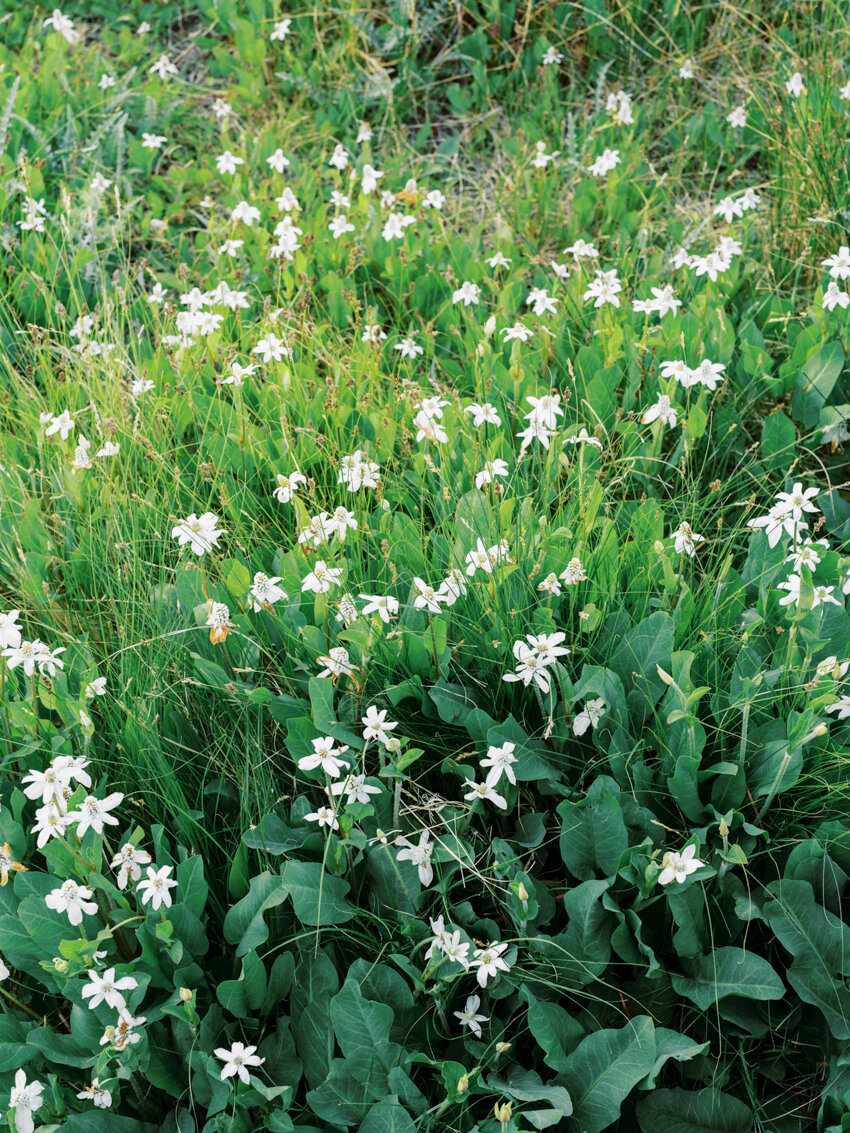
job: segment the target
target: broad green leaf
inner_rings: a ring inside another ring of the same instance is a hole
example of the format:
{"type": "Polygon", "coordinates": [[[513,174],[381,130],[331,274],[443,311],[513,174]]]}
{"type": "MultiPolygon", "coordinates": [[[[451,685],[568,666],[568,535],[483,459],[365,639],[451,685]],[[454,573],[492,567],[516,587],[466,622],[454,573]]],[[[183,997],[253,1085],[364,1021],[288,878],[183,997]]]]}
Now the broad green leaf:
{"type": "Polygon", "coordinates": [[[656,1042],[652,1020],[647,1016],[637,1016],[620,1030],[604,1029],[587,1036],[569,1057],[561,1079],[567,1085],[573,1104],[573,1121],[571,1127],[586,1133],[599,1133],[617,1120],[623,1102],[635,1086],[653,1070],[656,1058],[656,1042]]]}
{"type": "Polygon", "coordinates": [[[560,840],[561,855],[570,872],[580,880],[590,880],[599,873],[606,877],[613,876],[618,867],[621,854],[628,848],[629,838],[616,792],[605,788],[602,780],[597,780],[581,804],[565,799],[557,809],[562,821],[560,840]]]}
{"type": "Polygon", "coordinates": [[[520,995],[528,1004],[528,1024],[532,1034],[544,1053],[544,1062],[555,1071],[562,1071],[567,1064],[568,1055],[577,1045],[584,1033],[582,1026],[558,1003],[536,999],[527,983],[521,987],[520,995]]]}
{"type": "Polygon", "coordinates": [[[708,955],[685,961],[686,975],[673,974],[671,978],[674,988],[693,1002],[702,1010],[706,1010],[724,996],[731,995],[760,1000],[770,1000],[781,999],[785,993],[784,983],[767,960],[753,953],[740,948],[728,946],[715,949],[708,955]]]}
{"type": "Polygon", "coordinates": [[[359,1129],[359,1133],[416,1133],[417,1126],[409,1114],[400,1103],[397,1097],[392,1095],[370,1108],[359,1129]]]}
{"type": "Polygon", "coordinates": [[[707,1051],[710,1045],[708,1041],[699,1043],[676,1031],[661,1027],[656,1027],[655,1033],[656,1041],[656,1060],[652,1071],[640,1085],[641,1089],[655,1089],[657,1076],[667,1061],[671,1059],[681,1062],[688,1061],[707,1051]]]}
{"type": "Polygon", "coordinates": [[[344,899],[350,885],[341,878],[327,874],[320,863],[295,861],[287,861],[282,870],[281,878],[285,893],[291,897],[296,915],[304,926],[325,926],[345,923],[357,915],[357,910],[344,899]]]}
{"type": "Polygon", "coordinates": [[[641,1130],[645,1133],[749,1133],[753,1126],[754,1116],[751,1106],[722,1091],[711,1087],[701,1090],[657,1089],[637,1104],[637,1115],[641,1130]]]}
{"type": "Polygon", "coordinates": [[[267,871],[251,879],[249,893],[228,911],[224,921],[224,934],[229,943],[237,943],[236,956],[242,956],[266,941],[269,935],[269,930],[264,918],[264,913],[285,901],[288,893],[280,877],[267,871]]]}
{"type": "Polygon", "coordinates": [[[777,938],[795,959],[815,968],[819,967],[827,974],[850,975],[850,927],[815,901],[813,888],[809,883],[801,880],[784,879],[767,885],[767,891],[773,899],[764,903],[762,914],[777,938]]]}

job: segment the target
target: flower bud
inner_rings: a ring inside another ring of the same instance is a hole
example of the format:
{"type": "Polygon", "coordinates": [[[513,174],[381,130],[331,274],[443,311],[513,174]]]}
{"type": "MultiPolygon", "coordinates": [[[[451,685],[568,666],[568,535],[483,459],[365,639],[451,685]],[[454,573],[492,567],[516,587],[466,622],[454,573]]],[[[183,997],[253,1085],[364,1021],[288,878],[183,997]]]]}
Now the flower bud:
{"type": "Polygon", "coordinates": [[[457,1085],[457,1094],[463,1094],[469,1089],[469,1077],[467,1073],[463,1073],[459,1079],[457,1085]]]}
{"type": "Polygon", "coordinates": [[[69,964],[67,960],[61,957],[55,957],[53,960],[53,966],[58,973],[64,973],[68,970],[69,964]]]}
{"type": "Polygon", "coordinates": [[[190,1003],[193,997],[194,993],[191,989],[182,986],[179,990],[179,994],[180,1000],[184,1003],[190,1003]]]}
{"type": "Polygon", "coordinates": [[[719,831],[720,835],[724,838],[728,837],[729,833],[729,827],[724,817],[719,820],[719,831]]]}
{"type": "Polygon", "coordinates": [[[511,1049],[511,1043],[503,1042],[497,1042],[495,1048],[497,1054],[501,1054],[506,1052],[511,1049]]]}
{"type": "Polygon", "coordinates": [[[529,899],[529,895],[527,889],[521,881],[518,883],[517,894],[518,897],[521,902],[526,903],[529,899]]]}
{"type": "Polygon", "coordinates": [[[496,328],[496,319],[494,315],[491,315],[484,324],[484,333],[487,338],[492,336],[496,328]]]}
{"type": "Polygon", "coordinates": [[[512,1100],[504,1103],[496,1103],[494,1107],[494,1115],[499,1122],[505,1124],[511,1120],[512,1112],[512,1100]]]}

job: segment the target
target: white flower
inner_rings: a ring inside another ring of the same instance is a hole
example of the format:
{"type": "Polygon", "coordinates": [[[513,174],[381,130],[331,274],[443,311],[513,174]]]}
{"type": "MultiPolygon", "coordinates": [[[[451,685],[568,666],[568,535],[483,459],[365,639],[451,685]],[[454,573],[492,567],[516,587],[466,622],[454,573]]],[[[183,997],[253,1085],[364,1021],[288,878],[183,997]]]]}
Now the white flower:
{"type": "Polygon", "coordinates": [[[78,885],[74,880],[68,879],[61,886],[47,893],[44,899],[47,906],[57,912],[66,912],[71,925],[77,926],[82,922],[83,914],[91,915],[97,913],[98,906],[96,902],[92,900],[93,892],[89,887],[78,885]]]}
{"type": "Polygon", "coordinates": [[[115,1010],[126,1010],[126,1002],[121,992],[135,989],[138,985],[137,981],[133,976],[127,975],[116,979],[116,971],[113,967],[104,971],[102,975],[92,969],[87,972],[88,977],[91,982],[82,988],[82,997],[91,1000],[88,1004],[89,1009],[93,1010],[103,1002],[115,1010]]]}
{"type": "Polygon", "coordinates": [[[298,759],[298,769],[308,771],[321,768],[325,774],[334,779],[338,778],[343,770],[348,767],[348,760],[340,758],[349,749],[347,745],[338,748],[332,736],[312,739],[313,753],[298,759]]]}
{"type": "Polygon", "coordinates": [[[743,129],[746,125],[746,114],[744,105],[738,105],[732,109],[726,117],[726,121],[732,128],[739,129],[743,129]]]}
{"type": "Polygon", "coordinates": [[[157,870],[150,866],[146,868],[147,877],[137,885],[137,892],[140,896],[143,904],[151,904],[152,909],[157,910],[163,905],[170,907],[172,903],[172,898],[169,889],[177,887],[178,882],[169,877],[173,867],[169,865],[165,865],[157,870]]]}
{"type": "Polygon", "coordinates": [[[260,210],[256,207],[251,205],[242,199],[231,211],[231,219],[238,221],[242,221],[246,226],[251,227],[255,221],[259,221],[261,217],[260,210]]]}
{"type": "Polygon", "coordinates": [[[249,607],[254,612],[258,612],[269,607],[277,602],[288,598],[288,594],[284,589],[277,585],[282,579],[278,576],[270,578],[262,572],[257,572],[254,576],[249,599],[249,607]]]}
{"type": "Polygon", "coordinates": [[[650,424],[658,419],[662,424],[669,427],[674,427],[677,422],[677,410],[671,406],[671,401],[669,396],[661,394],[656,403],[645,411],[642,417],[642,423],[650,424]]]}
{"type": "Polygon", "coordinates": [[[0,648],[19,648],[22,639],[21,632],[21,628],[17,621],[20,615],[20,610],[11,610],[6,613],[0,614],[0,648]]]}
{"type": "Polygon", "coordinates": [[[305,820],[318,823],[319,827],[325,826],[334,831],[339,830],[339,824],[334,811],[331,807],[321,806],[314,812],[305,815],[305,820]]]}
{"type": "Polygon", "coordinates": [[[693,558],[697,546],[704,541],[704,537],[694,532],[690,524],[686,522],[682,522],[678,528],[670,534],[674,540],[674,551],[679,554],[684,553],[693,558]]]}
{"type": "Polygon", "coordinates": [[[470,966],[477,968],[476,978],[482,989],[486,986],[488,978],[495,976],[501,971],[507,972],[511,969],[509,965],[502,957],[508,947],[508,943],[491,943],[486,947],[475,950],[470,966]]]}
{"type": "MultiPolygon", "coordinates": [[[[10,1093],[9,1107],[14,1111],[14,1127],[17,1133],[33,1133],[34,1127],[34,1120],[32,1114],[41,1107],[44,1087],[37,1079],[27,1084],[25,1070],[17,1069],[15,1077],[15,1084],[10,1093]]],[[[62,14],[55,10],[53,19],[62,14]]]]}
{"type": "Polygon", "coordinates": [[[91,1100],[95,1108],[102,1109],[107,1109],[111,1107],[112,1103],[112,1095],[110,1091],[100,1086],[98,1078],[94,1077],[90,1086],[86,1087],[76,1095],[79,1100],[91,1100]]]}
{"type": "MultiPolygon", "coordinates": [[[[42,26],[45,27],[51,27],[54,31],[63,36],[68,43],[73,44],[80,40],[80,34],[74,28],[73,22],[70,18],[66,16],[58,8],[53,10],[52,15],[44,20],[42,26]]],[[[23,1128],[19,1125],[19,1130],[23,1133],[23,1128]]]]}
{"type": "Polygon", "coordinates": [[[687,877],[705,864],[699,859],[695,857],[696,847],[691,843],[681,853],[674,851],[665,852],[662,862],[663,867],[658,877],[660,885],[667,885],[674,880],[681,885],[687,877]]]}
{"type": "Polygon", "coordinates": [[[388,624],[392,618],[398,614],[399,606],[398,599],[390,595],[383,596],[360,593],[359,598],[365,602],[362,613],[366,616],[376,613],[384,624],[388,624]]]}
{"type": "Polygon", "coordinates": [[[330,785],[330,793],[334,796],[346,793],[346,804],[358,803],[365,804],[369,803],[370,796],[382,793],[380,788],[369,785],[366,781],[366,776],[362,774],[358,775],[352,774],[330,785]]]}
{"type": "Polygon", "coordinates": [[[455,1017],[460,1021],[461,1027],[468,1027],[476,1037],[480,1039],[482,1035],[481,1023],[488,1021],[489,1017],[477,1013],[481,1001],[479,996],[474,995],[467,998],[463,1011],[454,1012],[455,1017]]]}
{"type": "Polygon", "coordinates": [[[514,753],[516,744],[507,740],[502,746],[489,746],[486,756],[480,760],[480,768],[488,769],[486,779],[488,785],[493,786],[498,783],[503,774],[511,784],[517,785],[513,764],[517,762],[514,753]]]}
{"type": "Polygon", "coordinates": [[[342,573],[342,568],[330,568],[324,560],[317,560],[314,564],[314,569],[302,580],[302,592],[328,593],[335,586],[340,584],[342,573]]]}
{"type": "Polygon", "coordinates": [[[433,848],[428,830],[422,829],[418,845],[414,845],[407,837],[400,835],[395,839],[395,845],[404,847],[397,855],[397,861],[409,861],[417,867],[420,881],[424,887],[428,887],[433,880],[433,868],[431,862],[433,848]]]}
{"type": "Polygon", "coordinates": [[[822,266],[829,268],[829,274],[833,279],[844,280],[850,278],[850,246],[846,245],[841,245],[838,252],[834,255],[822,261],[822,266]]]}
{"type": "Polygon", "coordinates": [[[221,1073],[221,1081],[237,1074],[243,1083],[250,1084],[250,1077],[248,1068],[262,1065],[266,1059],[256,1056],[257,1046],[246,1046],[239,1042],[234,1042],[230,1049],[218,1048],[214,1051],[216,1057],[226,1063],[221,1073]]]}
{"type": "Polygon", "coordinates": [[[480,490],[486,485],[493,483],[496,477],[503,478],[509,476],[509,469],[507,464],[502,458],[494,458],[496,459],[486,461],[482,470],[475,475],[475,487],[480,490]]]}
{"type": "Polygon", "coordinates": [[[465,281],[461,286],[453,292],[452,302],[455,304],[462,302],[465,307],[479,303],[480,297],[480,287],[469,281],[465,281]]]}
{"type": "Polygon", "coordinates": [[[193,513],[176,525],[172,531],[172,537],[177,539],[180,547],[188,543],[195,554],[200,556],[218,546],[218,541],[226,532],[218,528],[219,520],[212,512],[205,512],[200,517],[193,513]]]}
{"type": "Polygon", "coordinates": [[[282,503],[287,503],[291,502],[293,497],[298,491],[299,485],[307,483],[307,477],[302,473],[296,470],[288,476],[281,474],[277,474],[276,479],[278,485],[274,492],[275,498],[282,503]]]}
{"type": "Polygon", "coordinates": [[[150,854],[143,850],[139,850],[130,843],[125,843],[114,856],[110,864],[112,868],[118,870],[118,877],[117,882],[118,888],[122,890],[126,888],[129,881],[137,882],[141,877],[141,866],[149,864],[152,860],[150,854]]]}
{"type": "MultiPolygon", "coordinates": [[[[276,41],[283,41],[290,33],[292,20],[288,18],[275,21],[269,40],[276,41]]],[[[247,1076],[243,1079],[247,1082],[247,1076]]],[[[257,1049],[252,1047],[251,1050],[257,1049]]]]}
{"type": "Polygon", "coordinates": [[[374,706],[369,706],[361,720],[364,726],[363,735],[364,740],[375,739],[386,747],[390,739],[389,733],[398,726],[398,722],[387,720],[388,709],[379,710],[374,706]]]}
{"type": "Polygon", "coordinates": [[[800,97],[805,91],[803,76],[800,72],[795,71],[790,78],[785,84],[785,88],[788,94],[796,99],[800,97]]]}
{"type": "Polygon", "coordinates": [[[481,782],[469,781],[465,784],[468,790],[464,797],[465,801],[475,802],[479,800],[485,800],[492,803],[501,809],[507,809],[507,800],[496,792],[492,784],[486,779],[481,782]]]}
{"type": "Polygon", "coordinates": [[[81,803],[79,809],[68,813],[67,817],[68,821],[77,823],[77,837],[82,838],[89,826],[98,834],[103,834],[104,825],[118,825],[118,820],[109,813],[123,802],[123,794],[115,792],[102,799],[89,795],[81,803]]]}
{"type": "Polygon", "coordinates": [[[177,74],[177,68],[164,53],[149,69],[148,73],[155,74],[162,80],[165,81],[169,75],[177,74]]]}
{"type": "Polygon", "coordinates": [[[220,155],[214,160],[219,173],[233,175],[238,171],[238,167],[244,163],[244,159],[234,154],[229,150],[225,150],[223,154],[220,155]]]}
{"type": "Polygon", "coordinates": [[[322,655],[317,658],[317,663],[325,666],[317,675],[321,678],[353,675],[354,669],[347,650],[343,647],[334,647],[329,650],[328,655],[322,655]]]}
{"type": "Polygon", "coordinates": [[[573,722],[573,731],[576,736],[583,736],[589,728],[595,730],[606,711],[606,701],[602,698],[597,698],[586,702],[582,711],[578,713],[573,722]]]}
{"type": "Polygon", "coordinates": [[[67,409],[57,416],[53,416],[50,423],[44,432],[46,436],[53,435],[58,432],[63,440],[67,439],[68,435],[75,427],[75,423],[67,409]]]}

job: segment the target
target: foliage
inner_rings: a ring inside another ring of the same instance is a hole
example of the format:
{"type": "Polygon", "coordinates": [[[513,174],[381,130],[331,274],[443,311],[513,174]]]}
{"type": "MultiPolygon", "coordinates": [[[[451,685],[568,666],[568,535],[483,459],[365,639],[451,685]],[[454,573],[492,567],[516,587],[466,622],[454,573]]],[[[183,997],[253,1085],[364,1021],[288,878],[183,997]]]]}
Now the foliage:
{"type": "Polygon", "coordinates": [[[279,10],[267,0],[108,4],[82,0],[57,13],[15,9],[0,20],[0,232],[4,294],[0,304],[0,750],[0,1099],[14,1128],[120,1133],[360,1130],[364,1133],[667,1130],[841,1130],[850,1124],[848,724],[850,512],[844,480],[850,406],[846,120],[850,86],[839,66],[848,28],[840,5],[694,7],[667,0],[552,5],[407,3],[279,10]]]}

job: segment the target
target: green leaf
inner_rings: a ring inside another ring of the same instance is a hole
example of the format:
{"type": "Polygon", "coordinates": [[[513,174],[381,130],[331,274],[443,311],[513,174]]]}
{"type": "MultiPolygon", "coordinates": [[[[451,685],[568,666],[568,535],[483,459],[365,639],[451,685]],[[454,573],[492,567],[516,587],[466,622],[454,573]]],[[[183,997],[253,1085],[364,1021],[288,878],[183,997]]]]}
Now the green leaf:
{"type": "Polygon", "coordinates": [[[759,1000],[780,1000],[786,992],[781,979],[767,960],[741,948],[729,946],[716,949],[708,955],[685,961],[685,967],[690,975],[682,976],[674,973],[671,977],[673,986],[678,993],[687,997],[702,1010],[706,1010],[724,996],[732,995],[759,1000]]]}
{"type": "Polygon", "coordinates": [[[587,1036],[569,1057],[561,1079],[566,1085],[572,1098],[574,1125],[585,1133],[600,1133],[618,1119],[622,1103],[635,1085],[652,1072],[656,1058],[656,1044],[653,1022],[648,1016],[637,1016],[620,1030],[604,1029],[587,1036]]]}
{"type": "Polygon", "coordinates": [[[358,981],[349,979],[331,1002],[330,1011],[337,1042],[345,1057],[348,1068],[366,1082],[377,1064],[388,1074],[391,1067],[398,1064],[400,1048],[389,1042],[389,1034],[393,1019],[393,1010],[389,1005],[364,999],[358,981]]]}
{"type": "Polygon", "coordinates": [[[841,344],[837,341],[828,343],[809,358],[802,367],[802,371],[797,378],[791,404],[792,414],[807,428],[813,428],[818,425],[821,409],[826,403],[844,367],[845,357],[841,344]]]}
{"type": "Polygon", "coordinates": [[[697,1043],[681,1033],[662,1027],[656,1027],[655,1033],[656,1041],[656,1060],[652,1071],[640,1085],[642,1089],[655,1089],[657,1076],[667,1061],[671,1059],[681,1062],[690,1060],[698,1055],[706,1052],[710,1046],[710,1042],[697,1043]]]}
{"type": "Polygon", "coordinates": [[[399,1102],[397,1096],[391,1096],[371,1107],[360,1126],[359,1133],[416,1133],[416,1125],[408,1113],[399,1102]]]}
{"type": "Polygon", "coordinates": [[[236,956],[242,956],[266,941],[269,935],[269,929],[264,919],[264,913],[285,901],[288,893],[280,877],[266,870],[264,873],[251,879],[249,893],[232,907],[225,917],[223,929],[225,937],[230,943],[237,943],[236,956]]]}
{"type": "Polygon", "coordinates": [[[641,1130],[645,1133],[740,1133],[748,1133],[752,1129],[754,1118],[752,1107],[722,1091],[711,1087],[698,1091],[690,1091],[679,1089],[658,1089],[637,1104],[636,1111],[641,1130]]]}
{"type": "Polygon", "coordinates": [[[544,1053],[544,1062],[554,1070],[560,1072],[566,1067],[569,1053],[574,1050],[584,1033],[582,1026],[558,1003],[538,1000],[531,991],[528,984],[521,986],[520,995],[529,1005],[527,1020],[532,1034],[544,1053]]]}
{"type": "Polygon", "coordinates": [[[615,647],[608,665],[620,678],[627,693],[627,699],[633,718],[632,732],[637,732],[666,688],[657,671],[659,665],[666,672],[671,672],[674,629],[672,617],[663,611],[657,611],[629,630],[615,647]]]}
{"type": "Polygon", "coordinates": [[[205,907],[209,889],[208,885],[204,878],[203,858],[199,855],[194,855],[181,862],[177,867],[178,894],[181,900],[196,917],[201,917],[205,907]]]}
{"type": "Polygon", "coordinates": [[[565,799],[556,809],[562,820],[560,840],[561,855],[570,872],[580,880],[591,880],[599,871],[606,877],[613,877],[618,867],[621,854],[628,848],[628,835],[617,793],[606,786],[603,780],[597,779],[581,804],[565,799]]]}
{"type": "Polygon", "coordinates": [[[827,973],[816,960],[810,961],[795,961],[786,972],[786,978],[803,1002],[818,1007],[823,1014],[832,1033],[837,1039],[844,1040],[850,1039],[850,992],[844,983],[827,973]]]}
{"type": "Polygon", "coordinates": [[[243,957],[242,970],[238,979],[222,981],[216,988],[216,996],[223,1007],[238,1018],[246,1018],[264,1004],[267,988],[267,979],[264,964],[253,949],[243,957]]]}
{"type": "Polygon", "coordinates": [[[777,938],[795,959],[833,974],[850,975],[850,927],[815,901],[814,892],[810,883],[800,880],[785,879],[768,884],[767,891],[773,899],[764,904],[762,914],[777,938]]]}
{"type": "Polygon", "coordinates": [[[343,924],[357,915],[357,910],[344,899],[350,885],[341,878],[327,874],[320,863],[293,861],[287,861],[282,869],[281,878],[285,893],[291,897],[296,915],[304,926],[322,926],[343,924]]]}

